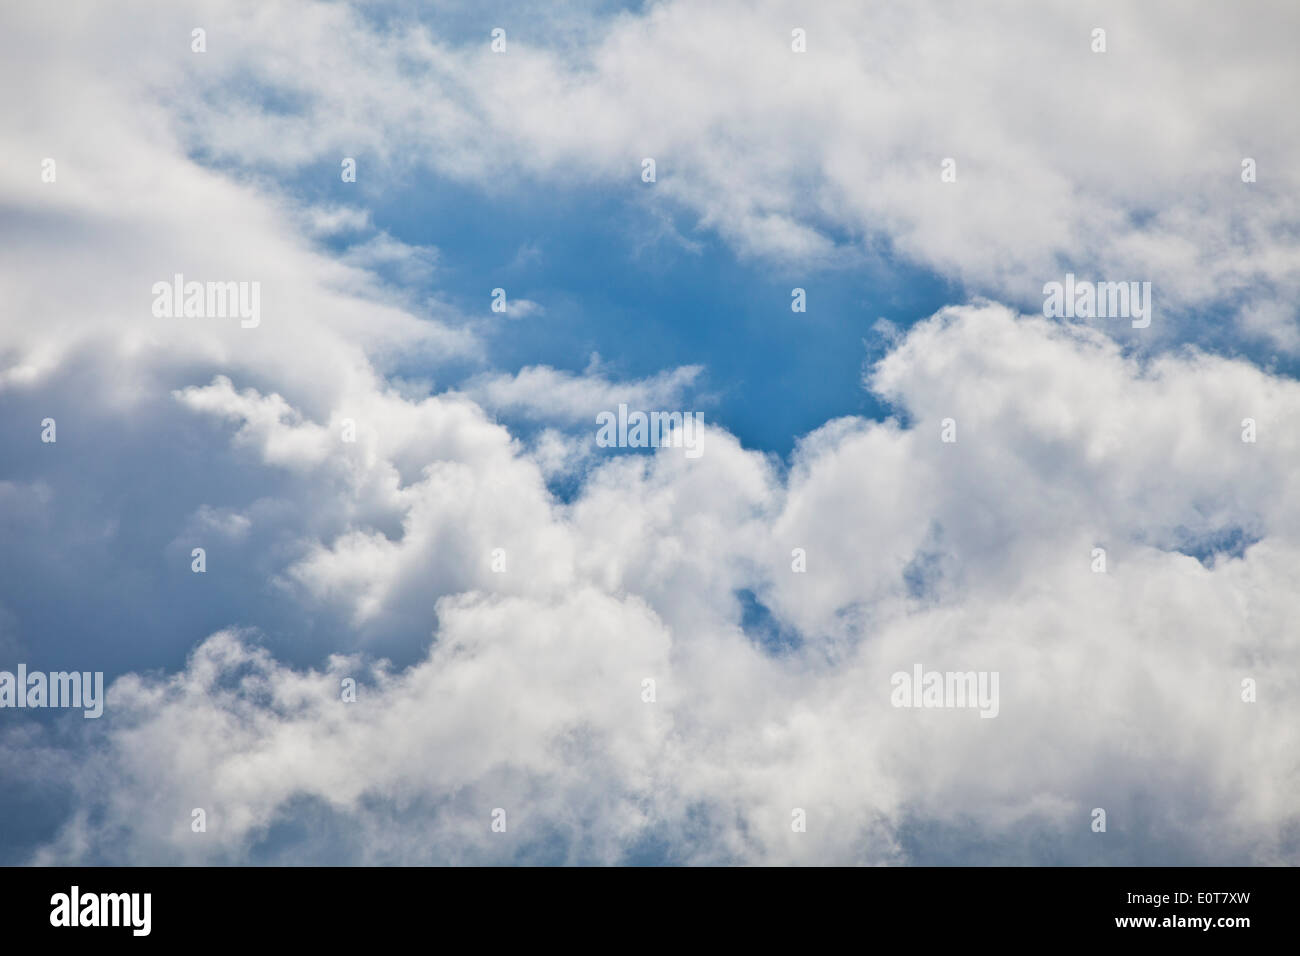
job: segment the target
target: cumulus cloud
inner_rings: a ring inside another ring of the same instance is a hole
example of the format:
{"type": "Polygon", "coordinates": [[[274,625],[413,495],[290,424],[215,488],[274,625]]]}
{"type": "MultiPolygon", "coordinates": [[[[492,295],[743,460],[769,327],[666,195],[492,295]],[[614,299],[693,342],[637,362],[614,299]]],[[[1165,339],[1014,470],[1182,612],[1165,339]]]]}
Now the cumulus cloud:
{"type": "Polygon", "coordinates": [[[1131,347],[1125,327],[1051,322],[1019,309],[1066,268],[1157,282],[1158,334],[1213,303],[1226,318],[1249,292],[1241,327],[1285,347],[1294,342],[1296,127],[1278,119],[1294,68],[1283,7],[1175,18],[1166,4],[1107,8],[1108,59],[1087,51],[1095,10],[904,5],[799,10],[674,4],[558,30],[556,46],[512,29],[508,56],[404,26],[381,31],[342,3],[154,9],[127,24],[94,13],[56,28],[38,7],[8,12],[0,79],[49,78],[0,124],[1,290],[14,321],[0,325],[4,447],[26,449],[0,484],[1,649],[52,649],[112,672],[105,718],[0,727],[0,777],[45,814],[4,846],[5,859],[45,863],[846,862],[1297,863],[1295,575],[1300,539],[1295,473],[1300,384],[1238,358],[1131,347]],[[603,370],[482,369],[461,388],[437,392],[394,371],[485,360],[475,326],[449,308],[412,304],[401,283],[437,282],[435,255],[375,230],[363,212],[299,201],[272,178],[348,149],[393,167],[421,163],[491,189],[510,179],[637,184],[641,157],[658,158],[657,192],[749,256],[851,263],[889,250],[1007,301],[956,305],[895,336],[863,382],[895,415],[835,418],[803,436],[788,463],[750,449],[710,421],[698,460],[671,448],[602,458],[573,434],[574,423],[618,404],[675,409],[706,372],[693,364],[624,383],[603,370]],[[172,276],[263,283],[262,324],[152,317],[149,287],[172,276]],[[889,677],[914,666],[1001,674],[1000,715],[892,708],[889,677]],[[126,605],[139,625],[106,641],[89,609],[126,605]],[[1190,84],[1182,67],[1190,43],[1221,82],[1190,84]],[[184,42],[196,16],[207,20],[211,52],[196,59],[184,42]],[[493,417],[508,414],[545,426],[529,442],[493,417]],[[189,575],[186,557],[196,542],[210,550],[206,575],[189,575]],[[1238,152],[1260,158],[1260,182],[1241,183],[1238,152]],[[1090,809],[1107,808],[1112,840],[1088,832],[1090,809]],[[56,445],[35,438],[44,415],[60,420],[56,445]],[[793,24],[808,29],[810,54],[790,53],[793,24]],[[38,180],[43,155],[59,157],[57,184],[38,180]],[[938,182],[944,156],[958,157],[958,182],[938,182]],[[807,810],[808,833],[791,832],[791,808],[807,810]],[[192,808],[208,811],[208,833],[191,832],[192,808]],[[1242,679],[1258,680],[1258,703],[1241,702],[1242,679]],[[510,819],[506,835],[488,829],[496,807],[510,819]],[[342,234],[356,241],[336,254],[320,242],[342,234]]]}
{"type": "MultiPolygon", "coordinates": [[[[1286,95],[1298,80],[1291,44],[1299,15],[1285,4],[1041,4],[819,4],[815,10],[775,0],[765,3],[659,3],[640,15],[585,20],[579,43],[553,22],[520,11],[506,54],[492,54],[486,35],[452,40],[408,20],[380,30],[343,4],[298,4],[213,17],[223,36],[222,51],[196,70],[181,57],[156,68],[203,91],[188,107],[185,135],[218,157],[254,168],[296,168],[364,148],[384,165],[423,168],[490,189],[562,178],[603,186],[639,186],[643,157],[658,163],[654,194],[724,236],[741,255],[835,265],[897,255],[1023,308],[1042,301],[1042,286],[1068,271],[1098,279],[1152,281],[1159,315],[1153,339],[1186,340],[1211,308],[1234,317],[1236,333],[1293,350],[1300,276],[1295,235],[1300,134],[1286,95]],[[235,77],[247,78],[286,109],[217,94],[235,77]],[[791,51],[792,26],[806,30],[808,52],[791,51]],[[1107,52],[1093,52],[1092,30],[1107,30],[1107,52]],[[941,182],[941,163],[955,160],[956,181],[941,182]],[[1246,159],[1257,164],[1257,181],[1241,181],[1246,159]],[[1260,309],[1281,313],[1261,324],[1260,309]]],[[[129,42],[154,43],[180,24],[161,18],[152,32],[129,42]]]]}
{"type": "Polygon", "coordinates": [[[432,277],[438,258],[437,250],[430,247],[409,245],[385,233],[380,233],[350,248],[342,258],[347,264],[373,270],[384,268],[392,269],[402,282],[410,284],[427,281],[432,277]]]}
{"type": "Polygon", "coordinates": [[[515,413],[534,419],[592,424],[597,413],[616,408],[622,402],[636,409],[682,409],[687,393],[704,371],[703,366],[693,365],[665,371],[645,379],[632,381],[612,379],[601,367],[597,356],[580,375],[542,366],[529,366],[512,375],[499,373],[480,376],[466,384],[465,391],[485,407],[515,413]]]}
{"type": "Polygon", "coordinates": [[[989,306],[951,309],[918,327],[873,370],[871,382],[909,421],[836,420],[804,439],[788,474],[714,430],[705,457],[691,462],[670,449],[598,466],[573,504],[558,510],[500,431],[501,457],[427,469],[405,500],[401,538],[356,534],[314,553],[291,572],[316,593],[343,592],[362,620],[423,599],[438,624],[426,657],[404,671],[335,657],[324,670],[285,667],[245,635],[215,634],[172,677],[121,677],[108,692],[113,718],[96,753],[95,789],[37,860],[230,861],[256,855],[393,862],[497,861],[892,862],[916,859],[1023,861],[1044,842],[1063,860],[1100,862],[1086,826],[1092,806],[1105,806],[1124,843],[1106,861],[1293,862],[1296,675],[1289,570],[1296,565],[1300,528],[1289,488],[1294,441],[1268,425],[1255,446],[1239,441],[1242,410],[1269,424],[1300,412],[1300,387],[1242,363],[1200,355],[1141,366],[1100,334],[989,306]],[[942,669],[999,671],[1002,713],[991,722],[966,712],[896,710],[889,705],[889,675],[918,663],[942,669]],[[280,846],[276,822],[304,812],[376,836],[363,844],[280,846]],[[745,627],[736,592],[747,590],[800,638],[795,649],[777,654],[745,627]],[[1183,549],[1202,532],[1249,526],[1257,540],[1238,555],[1189,556],[1183,549]],[[496,806],[512,815],[511,839],[495,842],[483,823],[496,806]],[[218,820],[202,842],[187,830],[191,803],[218,820]],[[1249,675],[1261,680],[1260,703],[1242,704],[1238,684],[1249,675]],[[339,701],[339,681],[354,674],[363,686],[356,704],[339,701]],[[1091,549],[1101,542],[1111,555],[1106,575],[1090,570],[1091,549]],[[790,808],[808,808],[809,833],[790,833],[790,808]],[[958,442],[940,441],[940,419],[956,414],[958,442]],[[492,546],[506,549],[505,574],[489,569],[492,546]],[[807,551],[808,573],[790,570],[792,548],[807,551]],[[937,828],[943,839],[914,845],[917,829],[937,828]],[[644,679],[655,681],[656,701],[642,701],[644,679]]]}

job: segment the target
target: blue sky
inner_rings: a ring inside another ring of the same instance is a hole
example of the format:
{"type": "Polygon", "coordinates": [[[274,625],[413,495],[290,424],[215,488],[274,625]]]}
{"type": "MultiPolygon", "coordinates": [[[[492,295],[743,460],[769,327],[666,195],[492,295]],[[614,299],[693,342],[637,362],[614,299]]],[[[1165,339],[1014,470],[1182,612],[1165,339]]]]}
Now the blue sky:
{"type": "MultiPolygon", "coordinates": [[[[839,267],[814,262],[788,266],[740,258],[688,212],[664,210],[653,198],[654,185],[629,175],[629,183],[596,189],[527,183],[490,191],[427,174],[370,182],[364,190],[374,226],[407,244],[437,248],[436,273],[410,293],[435,295],[469,316],[488,315],[491,288],[544,305],[545,319],[498,322],[485,337],[488,365],[510,371],[539,364],[579,374],[588,367],[593,353],[619,377],[637,380],[682,365],[704,365],[700,388],[709,419],[719,421],[747,447],[788,456],[797,438],[830,418],[846,415],[885,416],[889,411],[862,386],[864,368],[884,347],[876,323],[881,317],[903,328],[961,295],[951,284],[922,268],[884,256],[839,267]],[[806,290],[809,310],[801,315],[790,311],[792,288],[806,290]]],[[[357,187],[337,180],[332,165],[321,164],[298,178],[291,187],[309,200],[347,202],[356,197],[357,187]]],[[[440,387],[456,386],[478,369],[453,366],[447,369],[410,368],[413,376],[429,375],[440,387]]],[[[348,236],[330,243],[341,253],[348,236]]]]}
{"type": "Polygon", "coordinates": [[[0,13],[0,82],[21,92],[0,114],[0,668],[103,670],[109,687],[104,717],[0,707],[0,863],[224,864],[1275,864],[1296,862],[1297,605],[1300,302],[1300,128],[1290,103],[1300,16],[1287,5],[1041,5],[691,3],[482,6],[311,2],[240,8],[215,2],[64,20],[33,4],[0,13]],[[1089,281],[1151,282],[1155,312],[1149,329],[1118,316],[1047,319],[1041,289],[1069,272],[1089,281]],[[595,417],[618,408],[703,413],[702,454],[600,445],[595,417]],[[998,714],[899,706],[890,682],[916,669],[1001,675],[998,714]],[[179,272],[192,280],[260,284],[257,328],[229,315],[159,316],[150,289],[179,272]],[[490,311],[499,286],[514,311],[490,311]]]}

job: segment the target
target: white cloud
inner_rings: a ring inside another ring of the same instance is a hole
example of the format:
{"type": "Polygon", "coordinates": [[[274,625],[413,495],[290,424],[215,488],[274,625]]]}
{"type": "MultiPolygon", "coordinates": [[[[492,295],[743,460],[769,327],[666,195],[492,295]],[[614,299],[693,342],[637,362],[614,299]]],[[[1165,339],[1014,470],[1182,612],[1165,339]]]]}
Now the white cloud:
{"type": "MultiPolygon", "coordinates": [[[[911,858],[909,827],[940,827],[949,843],[921,848],[953,861],[992,839],[1014,861],[1047,842],[1061,860],[1090,860],[1089,811],[1103,805],[1122,858],[1291,862],[1297,681],[1292,569],[1300,555],[1300,514],[1288,490],[1298,449],[1282,423],[1300,414],[1300,387],[1242,363],[1198,355],[1139,365],[1101,335],[989,307],[952,309],[913,330],[874,370],[872,384],[908,413],[909,427],[844,418],[807,437],[787,478],[714,428],[698,461],[671,454],[612,459],[596,471],[571,506],[557,510],[530,459],[512,454],[507,433],[495,430],[498,452],[429,465],[403,496],[399,538],[355,530],[289,569],[319,599],[344,599],[360,623],[419,606],[437,628],[427,660],[406,671],[366,672],[357,705],[338,701],[338,680],[363,665],[332,662],[326,672],[293,670],[227,633],[202,645],[186,671],[167,678],[123,678],[110,691],[111,726],[81,812],[37,859],[240,860],[294,800],[316,801],[375,839],[356,851],[368,862],[525,859],[543,843],[568,861],[617,862],[650,834],[666,835],[676,859],[695,862],[897,862],[911,858]],[[988,722],[969,712],[895,710],[889,703],[889,675],[913,666],[1001,673],[1001,715],[988,722]],[[803,643],[776,657],[743,632],[734,590],[751,589],[803,643]],[[1174,549],[1186,535],[1239,524],[1256,529],[1258,544],[1209,568],[1174,549]],[[208,806],[220,824],[200,843],[187,830],[189,806],[208,806]],[[516,835],[493,843],[488,814],[506,806],[516,835]],[[1258,444],[1240,442],[1242,408],[1262,423],[1258,444]],[[788,822],[793,806],[809,811],[809,833],[792,834],[788,822]],[[1258,704],[1238,699],[1243,676],[1260,681],[1258,704]],[[957,418],[958,443],[940,442],[939,418],[957,418]],[[1108,574],[1091,572],[1092,547],[1109,549],[1108,574]],[[790,571],[791,548],[807,549],[808,573],[790,571]],[[491,548],[506,548],[507,573],[490,570],[491,548]],[[657,702],[641,702],[642,679],[656,680],[657,702]]],[[[432,422],[452,407],[425,403],[432,422]]]]}
{"type": "Polygon", "coordinates": [[[1295,137],[1284,99],[1294,72],[1287,8],[1172,17],[1172,5],[1111,8],[1109,60],[1085,53],[1094,11],[850,6],[804,11],[811,52],[789,54],[790,13],[665,3],[613,21],[561,55],[519,36],[507,58],[414,35],[372,35],[343,5],[299,4],[235,13],[222,4],[131,19],[89,13],[54,45],[41,8],[8,10],[0,80],[42,79],[0,126],[0,199],[7,221],[0,290],[15,321],[0,326],[0,392],[23,413],[60,402],[60,441],[39,464],[51,477],[0,482],[10,570],[21,560],[81,594],[98,586],[126,534],[151,556],[210,532],[238,559],[212,561],[175,641],[206,635],[181,671],[124,675],[111,686],[106,718],[73,726],[71,741],[15,724],[0,735],[0,769],[72,795],[74,812],[30,857],[37,862],[235,862],[253,855],[376,862],[615,861],[645,853],[684,862],[1023,861],[1045,846],[1066,862],[1096,860],[1088,810],[1109,809],[1111,861],[1296,863],[1297,567],[1300,514],[1294,491],[1300,385],[1241,362],[1196,353],[1133,357],[1106,335],[985,305],[954,307],[898,338],[867,380],[901,421],[832,420],[803,438],[788,470],[710,423],[697,461],[669,450],[602,461],[564,503],[547,490],[571,453],[557,430],[524,447],[489,411],[565,426],[619,403],[676,408],[702,372],[691,365],[632,382],[535,366],[430,397],[387,376],[398,361],[429,368],[482,355],[460,316],[417,313],[373,271],[383,263],[432,262],[380,235],[342,261],[316,247],[320,234],[362,226],[356,215],[303,215],[246,168],[292,168],[364,146],[390,167],[418,161],[491,188],[514,178],[637,185],[641,156],[659,159],[657,190],[750,255],[839,259],[844,241],[877,244],[1020,303],[1066,265],[1156,281],[1169,325],[1185,306],[1251,293],[1250,327],[1286,346],[1294,287],[1295,137]],[[1000,717],[890,708],[889,675],[913,665],[1001,672],[1000,717]],[[171,275],[263,282],[262,325],[151,318],[149,286],[171,275]],[[302,116],[216,95],[241,73],[306,103],[302,116]],[[798,646],[776,655],[743,628],[742,592],[750,591],[798,646]],[[105,536],[116,483],[151,481],[158,500],[105,536]],[[423,642],[409,667],[334,653],[413,633],[423,642]],[[248,625],[266,590],[281,613],[274,653],[248,625]],[[1238,532],[1253,544],[1204,564],[1184,553],[1238,532]],[[1197,46],[1220,86],[1189,84],[1182,68],[1190,39],[1197,46]],[[207,60],[190,55],[184,38],[197,15],[210,22],[207,60]],[[277,844],[273,824],[293,813],[307,821],[299,843],[277,844]],[[1243,150],[1261,153],[1258,189],[1234,178],[1243,150]],[[956,189],[938,184],[938,158],[960,156],[956,189]],[[494,806],[510,812],[508,839],[487,828],[494,806]],[[203,840],[188,830],[193,806],[211,811],[203,840]],[[193,162],[187,148],[237,167],[222,174],[193,162]],[[362,681],[356,705],[338,700],[343,676],[362,681]],[[37,178],[45,154],[60,158],[56,185],[37,178]],[[790,808],[808,809],[808,834],[790,832],[790,808]],[[1239,701],[1241,678],[1259,680],[1258,704],[1239,701]],[[938,440],[944,417],[957,419],[957,444],[938,440]],[[1088,567],[1097,545],[1109,552],[1105,576],[1088,567]],[[1244,417],[1258,421],[1258,443],[1239,440],[1244,417]],[[794,547],[808,552],[807,574],[790,571],[794,547]]]}
{"type": "Polygon", "coordinates": [[[507,317],[513,319],[521,319],[533,315],[543,314],[546,310],[542,305],[532,300],[521,298],[508,299],[506,313],[507,317]]]}
{"type": "MultiPolygon", "coordinates": [[[[580,42],[549,49],[520,22],[507,54],[491,54],[486,41],[456,45],[424,28],[380,34],[341,4],[299,4],[220,18],[223,53],[204,62],[166,61],[170,79],[200,85],[185,134],[222,158],[258,167],[294,167],[347,154],[362,145],[383,165],[424,167],[495,190],[524,182],[543,189],[552,178],[607,187],[625,183],[629,194],[686,210],[745,254],[785,261],[848,263],[882,249],[1024,308],[1041,301],[1041,286],[1069,271],[1102,279],[1153,281],[1158,311],[1153,339],[1186,339],[1180,318],[1190,306],[1248,310],[1238,332],[1293,347],[1300,276],[1294,224],[1300,215],[1299,126],[1291,121],[1287,93],[1300,78],[1290,42],[1299,15],[1285,3],[1201,7],[1192,19],[1178,2],[1025,8],[1012,2],[966,8],[917,3],[821,4],[814,11],[781,3],[723,3],[678,2],[588,25],[580,42]],[[234,76],[247,77],[301,109],[286,116],[253,99],[236,104],[215,93],[234,76]],[[1271,307],[1286,312],[1263,330],[1256,318],[1262,288],[1271,307]],[[790,52],[790,23],[807,29],[808,53],[790,52]],[[659,176],[651,188],[639,180],[642,158],[655,157],[659,176]],[[1108,52],[1091,52],[1091,31],[1104,20],[1108,52]],[[940,162],[956,159],[957,182],[940,182],[940,162]],[[1245,157],[1258,162],[1258,182],[1240,181],[1245,157]]],[[[124,42],[159,43],[160,32],[124,42]]]]}
{"type": "Polygon", "coordinates": [[[303,213],[303,218],[309,231],[320,236],[331,236],[362,231],[371,228],[371,215],[368,210],[340,205],[308,207],[303,213]]]}
{"type": "Polygon", "coordinates": [[[380,233],[359,244],[350,247],[342,257],[342,261],[348,264],[371,270],[382,267],[391,267],[404,283],[426,282],[432,278],[438,258],[438,250],[431,247],[410,245],[399,240],[386,233],[380,233]]]}
{"type": "Polygon", "coordinates": [[[691,365],[665,371],[644,379],[623,381],[610,379],[596,360],[581,376],[544,366],[528,366],[513,375],[502,373],[481,375],[467,384],[464,390],[484,407],[522,414],[528,417],[544,420],[586,423],[594,429],[594,416],[601,411],[616,409],[621,402],[634,409],[682,410],[688,394],[703,371],[703,366],[691,365]]]}

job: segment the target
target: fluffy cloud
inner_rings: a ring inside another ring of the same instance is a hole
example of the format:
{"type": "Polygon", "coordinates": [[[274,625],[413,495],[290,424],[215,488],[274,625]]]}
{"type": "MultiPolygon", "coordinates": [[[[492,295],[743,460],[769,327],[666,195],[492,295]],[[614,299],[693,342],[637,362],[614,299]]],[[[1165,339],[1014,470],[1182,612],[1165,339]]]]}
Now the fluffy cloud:
{"type": "Polygon", "coordinates": [[[46,814],[4,853],[35,862],[1297,862],[1295,574],[1300,526],[1294,491],[1300,385],[1238,359],[1121,347],[1126,328],[1052,323],[990,302],[949,308],[898,337],[864,383],[897,411],[888,421],[841,417],[804,436],[788,464],[751,450],[711,423],[698,460],[673,449],[604,458],[557,426],[525,442],[491,413],[562,426],[621,401],[674,407],[702,373],[693,365],[622,383],[601,371],[485,370],[459,390],[430,394],[393,371],[484,360],[474,322],[385,281],[435,282],[435,254],[375,231],[364,210],[298,202],[265,177],[351,152],[393,169],[420,162],[471,182],[638,182],[640,158],[658,157],[657,192],[750,255],[853,264],[886,248],[1019,306],[1067,267],[1157,282],[1158,331],[1181,337],[1201,307],[1247,304],[1242,329],[1294,344],[1296,127],[1276,119],[1294,70],[1284,9],[1177,20],[1160,4],[1087,12],[907,5],[800,12],[670,4],[588,25],[547,20],[554,47],[512,26],[508,55],[402,28],[381,33],[344,5],[307,3],[116,18],[88,12],[56,28],[35,7],[8,12],[0,79],[41,78],[0,126],[6,321],[0,330],[4,447],[26,449],[0,484],[4,580],[0,648],[54,651],[115,673],[103,719],[6,724],[0,736],[1,797],[46,814]],[[889,675],[914,666],[1000,672],[1000,715],[892,708],[889,675]],[[172,275],[263,283],[263,323],[151,317],[149,287],[172,275]],[[94,608],[135,608],[135,633],[98,634],[94,608]],[[186,555],[196,540],[210,549],[207,575],[188,575],[186,555]],[[185,42],[197,16],[209,30],[209,53],[197,58],[185,42]],[[1104,16],[1111,52],[1087,52],[1093,16],[1104,16]],[[1189,46],[1220,81],[1188,84],[1189,46]],[[1239,182],[1239,153],[1260,159],[1260,183],[1239,182]],[[40,446],[34,423],[57,416],[60,442],[40,446]],[[958,157],[959,182],[939,184],[938,159],[958,157]],[[59,158],[57,185],[36,178],[44,155],[59,158]],[[1089,810],[1108,809],[1110,833],[1089,833],[1089,810]],[[789,53],[793,25],[808,29],[809,54],[789,53]],[[558,474],[577,483],[563,500],[547,484],[558,474]],[[1244,677],[1259,681],[1258,703],[1240,701],[1244,677]],[[494,807],[508,811],[507,834],[488,829],[494,807]],[[209,812],[208,833],[189,830],[194,807],[209,812]],[[793,807],[808,811],[808,833],[790,831],[793,807]],[[357,703],[339,700],[345,677],[360,683],[357,703]],[[1093,548],[1107,549],[1107,573],[1092,572],[1093,548]],[[1241,442],[1242,419],[1257,422],[1258,442],[1241,442]]]}
{"type": "Polygon", "coordinates": [[[1276,425],[1300,413],[1300,387],[1242,363],[1196,355],[1142,366],[1101,335],[988,306],[952,309],[919,326],[873,370],[871,381],[909,421],[836,420],[803,441],[788,475],[714,428],[695,462],[670,449],[600,465],[567,509],[550,502],[535,465],[500,433],[500,454],[427,469],[403,497],[401,536],[355,533],[311,554],[288,571],[315,594],[344,593],[361,621],[417,606],[438,624],[426,657],[404,670],[334,656],[324,670],[285,667],[250,637],[223,631],[198,646],[185,669],[167,678],[123,677],[111,687],[106,725],[78,811],[37,860],[365,859],[373,862],[498,861],[886,862],[919,859],[1025,861],[1037,846],[1071,862],[1294,861],[1297,674],[1290,577],[1300,541],[1290,484],[1295,441],[1276,425]],[[891,708],[890,674],[913,667],[1000,672],[1000,715],[891,708]],[[798,642],[777,652],[743,618],[740,591],[749,591],[798,642]],[[1232,527],[1250,528],[1250,547],[1196,558],[1177,550],[1232,527]],[[206,807],[214,823],[202,837],[188,831],[188,809],[206,807]],[[1087,831],[1092,806],[1110,813],[1108,843],[1087,831]],[[286,845],[282,829],[298,816],[323,823],[286,845]],[[1261,423],[1258,444],[1241,442],[1239,424],[1247,411],[1261,423]],[[338,700],[342,676],[361,680],[357,704],[338,700]],[[508,810],[508,838],[486,828],[494,807],[508,810]],[[1260,681],[1258,704],[1239,700],[1242,677],[1260,681]],[[808,834],[790,832],[791,808],[808,810],[808,834]],[[959,441],[942,443],[939,421],[955,415],[959,441]],[[1090,570],[1092,547],[1108,548],[1108,573],[1090,570]],[[506,547],[506,573],[489,569],[491,546],[506,547]],[[807,550],[808,572],[791,571],[791,548],[807,550]],[[375,837],[330,843],[339,829],[375,837]],[[644,679],[655,680],[656,701],[642,702],[644,679]]]}
{"type": "Polygon", "coordinates": [[[485,407],[523,415],[528,418],[593,425],[595,415],[624,403],[633,409],[683,408],[687,391],[701,375],[703,367],[696,365],[666,371],[640,381],[614,381],[600,369],[598,357],[594,358],[582,375],[567,373],[544,366],[529,366],[512,375],[492,374],[482,376],[466,384],[465,391],[485,407]]]}
{"type": "MultiPolygon", "coordinates": [[[[1235,335],[1289,351],[1295,349],[1300,174],[1289,158],[1300,151],[1300,131],[1286,97],[1299,78],[1291,47],[1298,14],[1284,4],[1196,5],[1178,3],[1059,5],[860,4],[659,3],[640,16],[509,15],[507,52],[490,52],[487,29],[452,40],[399,16],[382,31],[343,4],[292,4],[238,17],[223,5],[209,15],[213,51],[199,65],[185,52],[156,59],[163,80],[190,91],[183,134],[206,153],[256,169],[289,169],[363,152],[383,168],[425,168],[493,190],[521,181],[542,189],[552,179],[640,189],[641,159],[657,159],[654,194],[725,237],[740,253],[782,262],[841,264],[899,256],[1023,308],[1042,302],[1042,286],[1069,271],[1098,279],[1152,281],[1159,313],[1153,339],[1183,340],[1226,311],[1235,335]],[[234,78],[262,95],[232,100],[227,91],[234,78]],[[807,53],[791,52],[792,28],[807,31],[807,53]],[[957,181],[941,183],[940,162],[955,159],[957,181]],[[1092,30],[1107,30],[1107,52],[1092,52],[1092,30]],[[1256,161],[1258,182],[1242,183],[1242,162],[1256,161]]],[[[157,52],[189,29],[172,15],[120,43],[157,52]]]]}

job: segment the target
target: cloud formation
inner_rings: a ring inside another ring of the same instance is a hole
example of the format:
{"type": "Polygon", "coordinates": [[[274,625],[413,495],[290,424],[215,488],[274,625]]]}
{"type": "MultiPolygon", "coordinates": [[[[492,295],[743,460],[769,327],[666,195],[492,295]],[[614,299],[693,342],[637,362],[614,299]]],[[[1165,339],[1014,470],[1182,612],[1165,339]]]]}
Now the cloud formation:
{"type": "MultiPolygon", "coordinates": [[[[918,327],[873,370],[871,383],[907,414],[909,425],[842,418],[805,438],[787,475],[716,430],[697,462],[671,450],[600,464],[568,508],[549,500],[535,464],[496,428],[495,451],[428,468],[399,494],[400,535],[352,531],[285,569],[316,603],[333,596],[359,624],[399,612],[438,620],[427,655],[405,671],[336,655],[321,669],[283,666],[253,636],[224,631],[205,640],[176,675],[121,677],[108,691],[112,721],[74,815],[39,860],[234,861],[255,852],[387,862],[519,861],[848,862],[905,861],[913,827],[943,827],[948,844],[923,851],[958,860],[1024,860],[1036,844],[1071,862],[1186,860],[1285,862],[1294,856],[1294,737],[1296,640],[1284,623],[1298,611],[1287,583],[1300,543],[1290,481],[1296,448],[1270,425],[1300,412],[1300,388],[1239,362],[1200,356],[1143,367],[1101,335],[989,306],[951,309],[918,327]],[[969,713],[894,710],[888,700],[889,675],[913,664],[1001,673],[1001,715],[988,723],[969,713]],[[304,803],[348,831],[384,836],[332,848],[305,835],[282,847],[277,833],[304,803]],[[779,655],[745,630],[736,592],[750,590],[801,642],[779,655]],[[1254,542],[1240,554],[1188,555],[1184,550],[1229,528],[1249,528],[1254,542]],[[1117,848],[1100,857],[1086,825],[1092,806],[1107,806],[1117,848]],[[506,808],[518,836],[496,842],[483,824],[493,807],[506,808]],[[207,807],[213,828],[199,839],[177,807],[207,807]],[[1249,446],[1238,435],[1241,411],[1253,411],[1267,437],[1249,446]],[[958,408],[958,442],[939,441],[939,419],[958,408]],[[1259,679],[1260,703],[1240,702],[1242,677],[1259,679]],[[790,833],[790,808],[808,809],[809,833],[790,833]],[[340,702],[343,676],[362,682],[358,703],[340,702]],[[1107,547],[1108,573],[1091,571],[1091,548],[1107,547]],[[806,549],[808,573],[792,573],[790,551],[806,549]],[[492,548],[505,548],[506,573],[490,570],[492,548]],[[655,702],[642,701],[643,679],[655,681],[655,702]]],[[[304,454],[295,463],[323,480],[337,462],[304,454]]],[[[259,450],[268,468],[285,464],[277,444],[259,450]]],[[[230,413],[256,421],[263,405],[245,402],[230,413]]],[[[376,456],[369,469],[390,475],[397,466],[376,456]]],[[[448,414],[432,403],[421,422],[448,414]]]]}
{"type": "Polygon", "coordinates": [[[59,25],[37,7],[8,11],[0,79],[29,93],[1,122],[0,395],[7,460],[1,488],[0,652],[101,663],[115,675],[100,722],[0,723],[0,800],[50,797],[32,836],[8,838],[6,860],[46,863],[907,863],[1295,863],[1300,859],[1294,570],[1300,557],[1296,381],[1240,358],[1159,346],[1196,339],[1202,312],[1284,351],[1295,347],[1296,236],[1293,14],[1283,5],[1177,14],[1171,5],[970,9],[946,3],[747,10],[727,3],[654,5],[641,14],[546,20],[549,40],[512,27],[506,57],[401,20],[381,27],[347,4],[201,5],[196,13],[143,2],[129,19],[86,10],[59,25]],[[596,455],[583,422],[620,401],[675,408],[708,373],[696,365],[622,382],[597,363],[578,375],[535,363],[513,372],[487,366],[482,323],[438,300],[439,254],[378,230],[364,208],[304,200],[281,178],[352,154],[397,176],[424,165],[487,190],[560,181],[637,189],[642,156],[658,158],[656,195],[758,262],[795,259],[840,268],[901,256],[999,301],[972,299],[901,332],[863,380],[894,416],[836,418],[805,434],[788,462],[754,451],[710,420],[703,454],[596,455]],[[1024,314],[1066,268],[1154,282],[1159,316],[1144,340],[1121,322],[1087,326],[1024,314]],[[889,676],[914,666],[1001,674],[1000,716],[892,708],[889,676]],[[172,275],[263,283],[263,322],[152,318],[149,288],[172,275]],[[458,362],[474,372],[456,388],[425,388],[408,369],[439,377],[458,362]],[[1104,72],[1086,43],[1099,15],[1111,40],[1104,72]],[[185,42],[199,17],[210,51],[198,59],[185,42]],[[810,54],[791,55],[790,27],[808,30],[810,54]],[[1088,831],[1092,807],[1108,809],[1106,839],[1088,831]],[[1260,160],[1259,183],[1240,182],[1241,156],[1260,160]],[[957,156],[958,182],[940,186],[939,162],[957,156]],[[45,415],[59,420],[57,444],[37,440],[45,415]],[[188,573],[195,544],[208,549],[208,572],[188,573]],[[131,632],[96,632],[134,608],[131,632]],[[58,157],[57,183],[38,178],[44,156],[58,157]],[[207,833],[191,831],[191,809],[207,810],[207,833]],[[1258,681],[1258,702],[1241,701],[1242,679],[1258,681]],[[807,833],[791,831],[792,809],[808,812],[807,833]],[[495,416],[543,426],[529,436],[495,416]]]}

